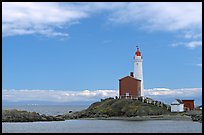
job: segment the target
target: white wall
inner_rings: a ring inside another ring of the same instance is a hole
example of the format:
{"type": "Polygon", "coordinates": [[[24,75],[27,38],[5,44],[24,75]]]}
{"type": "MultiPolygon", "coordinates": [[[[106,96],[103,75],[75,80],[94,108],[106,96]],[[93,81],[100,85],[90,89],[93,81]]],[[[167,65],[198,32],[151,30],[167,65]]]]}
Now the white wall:
{"type": "Polygon", "coordinates": [[[144,87],[143,82],[143,76],[142,61],[143,61],[141,56],[135,56],[134,59],[134,78],[141,80],[141,95],[139,96],[144,96],[144,92],[143,91],[144,87]]]}
{"type": "Polygon", "coordinates": [[[183,112],[184,110],[184,104],[180,104],[176,105],[171,105],[171,112],[183,112]]]}

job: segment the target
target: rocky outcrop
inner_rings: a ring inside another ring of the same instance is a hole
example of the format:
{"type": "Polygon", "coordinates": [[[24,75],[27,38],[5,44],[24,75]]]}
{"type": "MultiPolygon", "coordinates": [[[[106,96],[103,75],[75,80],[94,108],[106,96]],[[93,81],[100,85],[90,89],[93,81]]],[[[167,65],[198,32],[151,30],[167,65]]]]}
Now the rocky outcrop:
{"type": "Polygon", "coordinates": [[[191,117],[193,121],[203,122],[202,121],[202,114],[198,114],[196,115],[192,115],[191,117]]]}
{"type": "Polygon", "coordinates": [[[40,113],[32,112],[22,111],[14,109],[10,110],[2,110],[2,122],[27,122],[42,121],[63,121],[64,119],[63,117],[57,116],[47,116],[43,114],[43,115],[38,114],[40,113]]]}
{"type": "Polygon", "coordinates": [[[195,121],[202,122],[202,110],[198,110],[194,109],[196,110],[192,110],[185,113],[185,115],[190,116],[191,116],[192,120],[195,121]]]}
{"type": "Polygon", "coordinates": [[[101,100],[101,102],[96,102],[91,105],[86,109],[81,111],[70,114],[64,115],[64,118],[67,119],[87,118],[91,118],[110,117],[125,117],[144,116],[159,115],[170,114],[170,111],[164,106],[159,106],[143,102],[139,100],[133,99],[117,99],[109,98],[107,99],[101,100]]]}

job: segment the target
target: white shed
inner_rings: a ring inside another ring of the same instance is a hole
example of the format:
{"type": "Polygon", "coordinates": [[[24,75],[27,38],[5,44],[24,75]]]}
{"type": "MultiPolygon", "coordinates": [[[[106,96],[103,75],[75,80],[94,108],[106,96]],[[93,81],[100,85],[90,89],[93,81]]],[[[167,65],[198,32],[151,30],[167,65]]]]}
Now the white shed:
{"type": "Polygon", "coordinates": [[[182,100],[177,99],[171,103],[171,112],[183,112],[184,110],[184,105],[182,101],[182,100]]]}

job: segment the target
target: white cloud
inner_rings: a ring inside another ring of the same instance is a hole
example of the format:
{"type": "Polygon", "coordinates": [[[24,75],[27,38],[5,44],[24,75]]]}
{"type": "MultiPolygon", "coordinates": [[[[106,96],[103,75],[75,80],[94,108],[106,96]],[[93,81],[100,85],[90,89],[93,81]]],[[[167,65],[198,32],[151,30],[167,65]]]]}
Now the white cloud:
{"type": "Polygon", "coordinates": [[[201,64],[197,64],[197,66],[202,68],[202,62],[201,64]]]}
{"type": "Polygon", "coordinates": [[[143,92],[145,92],[145,95],[149,95],[149,96],[153,95],[162,96],[193,96],[198,95],[202,92],[202,88],[185,88],[175,89],[159,88],[155,88],[151,89],[147,89],[143,92]]]}
{"type": "Polygon", "coordinates": [[[137,3],[131,2],[123,8],[119,9],[118,10],[114,12],[110,19],[111,21],[121,23],[133,23],[138,24],[138,22],[140,22],[140,26],[144,27],[149,30],[155,30],[170,31],[188,29],[194,29],[196,28],[201,29],[202,25],[202,3],[194,2],[179,2],[181,3],[175,2],[147,2],[137,3]]]}
{"type": "MultiPolygon", "coordinates": [[[[202,3],[196,2],[185,2],[180,3],[176,2],[175,3],[171,2],[158,2],[154,3],[148,2],[110,2],[97,2],[89,3],[91,2],[71,3],[59,3],[39,2],[41,3],[33,2],[25,2],[21,3],[15,2],[2,2],[2,19],[3,35],[6,36],[18,35],[33,34],[39,34],[49,36],[68,36],[67,33],[57,31],[58,29],[60,30],[68,25],[72,24],[79,21],[81,19],[89,17],[93,14],[104,12],[108,13],[107,17],[110,22],[125,23],[132,23],[141,26],[147,30],[155,30],[170,31],[187,29],[193,30],[196,28],[200,29],[202,25],[202,3]]],[[[189,37],[189,35],[186,36],[189,37]]]]}
{"type": "Polygon", "coordinates": [[[171,44],[172,47],[183,46],[187,47],[192,49],[199,46],[202,46],[202,41],[190,41],[188,42],[183,42],[175,43],[171,44]]]}
{"type": "Polygon", "coordinates": [[[87,14],[84,13],[76,10],[72,10],[68,8],[66,8],[60,4],[58,3],[51,3],[45,2],[47,3],[27,2],[3,2],[2,5],[2,25],[3,29],[2,31],[4,36],[20,35],[33,34],[40,34],[48,36],[63,36],[65,37],[69,35],[66,33],[60,32],[56,32],[56,29],[60,29],[64,24],[68,23],[72,23],[77,20],[81,18],[87,17],[87,14]]]}
{"type": "MultiPolygon", "coordinates": [[[[30,90],[24,89],[26,90],[19,90],[11,89],[9,90],[5,89],[3,90],[2,91],[2,97],[3,101],[9,101],[13,102],[24,101],[44,101],[61,103],[64,102],[73,102],[94,101],[98,101],[102,98],[113,97],[118,96],[119,92],[118,90],[89,90],[77,91],[47,90],[30,90]]],[[[144,90],[145,96],[155,99],[156,99],[160,97],[164,98],[164,100],[168,100],[168,98],[173,98],[180,97],[189,98],[202,97],[202,88],[183,88],[179,89],[159,88],[153,88],[151,89],[146,89],[144,90]]]]}
{"type": "Polygon", "coordinates": [[[189,39],[195,39],[202,38],[202,33],[196,33],[188,32],[184,34],[184,38],[189,39]]]}
{"type": "Polygon", "coordinates": [[[96,100],[102,98],[112,97],[116,96],[118,92],[114,90],[99,90],[91,91],[87,90],[81,91],[71,91],[53,90],[26,90],[28,89],[22,90],[17,90],[13,89],[9,90],[5,89],[3,91],[3,100],[10,101],[18,102],[19,101],[41,101],[60,102],[66,102],[83,101],[96,100]]]}
{"type": "Polygon", "coordinates": [[[61,32],[57,32],[56,28],[60,31],[62,28],[66,28],[68,24],[69,25],[75,24],[81,19],[89,17],[92,14],[99,13],[102,11],[115,9],[119,7],[121,8],[124,4],[122,3],[104,3],[92,2],[94,3],[86,2],[67,3],[35,2],[3,2],[2,7],[2,18],[3,36],[24,35],[35,34],[39,34],[47,36],[58,36],[67,37],[68,35],[67,33],[61,32]]]}

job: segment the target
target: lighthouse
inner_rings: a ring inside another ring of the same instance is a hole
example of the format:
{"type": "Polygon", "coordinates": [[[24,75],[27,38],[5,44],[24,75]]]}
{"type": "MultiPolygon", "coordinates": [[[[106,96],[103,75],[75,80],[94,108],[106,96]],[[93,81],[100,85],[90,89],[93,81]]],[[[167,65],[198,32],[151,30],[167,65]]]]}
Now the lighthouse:
{"type": "Polygon", "coordinates": [[[141,91],[140,96],[144,96],[144,91],[143,93],[144,88],[143,81],[143,76],[142,63],[143,59],[141,55],[141,53],[137,45],[137,49],[134,57],[134,78],[139,79],[137,80],[141,80],[141,91]]]}
{"type": "Polygon", "coordinates": [[[142,63],[143,59],[142,58],[141,53],[138,47],[137,48],[134,58],[134,72],[130,72],[130,75],[124,77],[120,79],[119,80],[119,98],[132,99],[137,99],[138,97],[142,97],[142,99],[144,99],[144,95],[143,88],[144,90],[143,82],[143,78],[142,63]]]}

